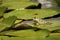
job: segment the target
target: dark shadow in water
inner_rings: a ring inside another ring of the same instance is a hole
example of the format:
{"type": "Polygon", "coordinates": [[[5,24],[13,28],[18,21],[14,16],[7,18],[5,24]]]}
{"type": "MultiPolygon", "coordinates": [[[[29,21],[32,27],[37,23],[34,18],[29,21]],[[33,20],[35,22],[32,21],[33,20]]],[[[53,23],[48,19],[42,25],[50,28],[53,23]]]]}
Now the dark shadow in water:
{"type": "Polygon", "coordinates": [[[25,8],[26,9],[41,9],[42,5],[40,3],[36,6],[37,5],[31,5],[25,8]]]}
{"type": "Polygon", "coordinates": [[[60,33],[60,29],[55,30],[51,31],[51,33],[60,33]]]}
{"type": "Polygon", "coordinates": [[[4,36],[13,37],[17,37],[19,36],[12,35],[0,34],[0,36],[4,36]]]}
{"type": "Polygon", "coordinates": [[[9,9],[7,8],[4,12],[4,13],[8,13],[14,11],[14,9],[9,9]]]}
{"type": "Polygon", "coordinates": [[[56,18],[60,17],[60,13],[58,14],[53,16],[42,18],[43,19],[47,19],[56,18]]]}
{"type": "Polygon", "coordinates": [[[1,18],[3,18],[3,16],[0,17],[1,18]]]}

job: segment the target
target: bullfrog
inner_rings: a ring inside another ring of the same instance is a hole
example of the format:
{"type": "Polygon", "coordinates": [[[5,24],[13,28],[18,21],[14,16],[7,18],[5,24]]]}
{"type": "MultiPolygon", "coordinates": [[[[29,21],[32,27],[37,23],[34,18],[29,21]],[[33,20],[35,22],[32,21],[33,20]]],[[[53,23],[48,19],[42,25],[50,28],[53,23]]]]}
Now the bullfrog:
{"type": "Polygon", "coordinates": [[[36,28],[40,28],[37,26],[44,25],[50,25],[52,24],[42,19],[37,18],[39,17],[35,17],[30,21],[25,20],[27,21],[23,21],[15,25],[13,28],[18,30],[21,29],[25,29],[36,28]]]}

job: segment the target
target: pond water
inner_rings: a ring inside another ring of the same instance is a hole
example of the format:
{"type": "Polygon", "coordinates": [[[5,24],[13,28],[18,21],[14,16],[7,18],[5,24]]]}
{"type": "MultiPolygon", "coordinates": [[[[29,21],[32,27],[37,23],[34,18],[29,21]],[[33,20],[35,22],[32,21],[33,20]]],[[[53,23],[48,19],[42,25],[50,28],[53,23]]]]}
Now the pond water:
{"type": "Polygon", "coordinates": [[[57,6],[55,1],[53,0],[38,0],[38,2],[42,4],[42,8],[56,8],[57,6]]]}

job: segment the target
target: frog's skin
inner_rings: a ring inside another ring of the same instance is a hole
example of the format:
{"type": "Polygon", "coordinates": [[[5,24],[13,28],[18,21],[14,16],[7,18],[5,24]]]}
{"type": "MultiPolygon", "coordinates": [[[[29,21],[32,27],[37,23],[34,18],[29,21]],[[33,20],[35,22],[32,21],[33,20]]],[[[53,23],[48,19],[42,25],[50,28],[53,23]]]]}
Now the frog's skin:
{"type": "Polygon", "coordinates": [[[34,17],[32,21],[24,21],[15,25],[14,28],[21,28],[19,29],[24,28],[22,29],[27,28],[40,28],[36,26],[45,25],[50,25],[52,24],[44,20],[37,18],[39,17],[34,17]]]}

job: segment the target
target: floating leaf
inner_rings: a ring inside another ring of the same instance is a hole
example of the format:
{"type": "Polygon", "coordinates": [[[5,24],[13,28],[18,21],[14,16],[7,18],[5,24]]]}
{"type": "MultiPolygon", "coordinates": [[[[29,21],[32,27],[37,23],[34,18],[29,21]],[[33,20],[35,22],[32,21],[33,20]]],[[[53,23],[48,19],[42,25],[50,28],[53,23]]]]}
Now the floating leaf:
{"type": "Polygon", "coordinates": [[[3,5],[8,6],[10,8],[16,9],[16,8],[20,9],[18,8],[24,8],[30,5],[34,5],[38,4],[34,2],[34,3],[29,0],[4,0],[4,1],[3,5]]]}
{"type": "Polygon", "coordinates": [[[14,16],[12,15],[16,16],[21,19],[33,19],[33,17],[38,16],[36,17],[42,18],[55,15],[56,14],[58,14],[58,12],[54,10],[46,9],[45,11],[44,9],[38,10],[40,9],[35,10],[31,11],[33,10],[28,10],[24,9],[26,10],[16,10],[7,14],[4,15],[4,17],[14,16]],[[36,14],[38,15],[35,15],[36,14]]]}
{"type": "Polygon", "coordinates": [[[8,29],[9,28],[14,24],[17,17],[13,16],[6,18],[1,22],[3,23],[0,23],[0,31],[4,30],[5,28],[8,29]]]}
{"type": "Polygon", "coordinates": [[[6,39],[14,40],[18,40],[16,39],[21,40],[59,40],[60,39],[60,35],[59,37],[60,33],[58,34],[56,33],[49,34],[51,33],[47,30],[45,29],[37,31],[29,30],[24,30],[12,31],[8,31],[4,33],[8,35],[14,35],[19,37],[13,37],[13,38],[5,36],[0,36],[0,38],[3,38],[5,40],[4,38],[6,37],[6,39]]]}
{"type": "Polygon", "coordinates": [[[24,30],[11,32],[7,32],[4,34],[10,35],[14,35],[24,37],[33,37],[31,36],[35,37],[33,36],[38,37],[44,38],[49,37],[49,33],[51,33],[47,30],[43,29],[43,30],[36,31],[30,30],[24,30]],[[29,36],[29,34],[30,34],[30,35],[29,36]]]}
{"type": "Polygon", "coordinates": [[[3,16],[4,12],[6,9],[6,7],[2,6],[0,6],[0,17],[3,16]]]}

